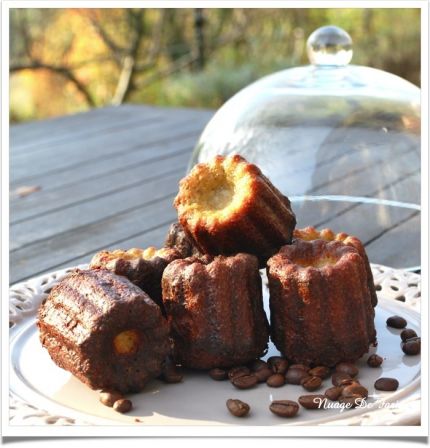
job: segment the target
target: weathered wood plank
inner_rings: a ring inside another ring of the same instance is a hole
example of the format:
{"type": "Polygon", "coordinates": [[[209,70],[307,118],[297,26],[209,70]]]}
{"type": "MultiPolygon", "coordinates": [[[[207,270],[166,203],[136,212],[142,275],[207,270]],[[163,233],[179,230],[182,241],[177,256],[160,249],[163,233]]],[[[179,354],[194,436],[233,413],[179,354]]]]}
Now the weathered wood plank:
{"type": "MultiPolygon", "coordinates": [[[[299,164],[291,164],[289,159],[286,157],[284,173],[279,172],[275,176],[271,176],[273,183],[287,195],[294,195],[313,194],[314,191],[338,180],[343,180],[345,184],[341,189],[344,195],[347,188],[348,190],[347,180],[350,175],[359,173],[367,169],[377,166],[384,166],[388,157],[396,158],[413,152],[411,149],[400,148],[389,151],[383,151],[363,153],[355,151],[344,151],[334,155],[327,154],[325,159],[321,156],[317,166],[315,159],[302,163],[302,168],[298,168],[299,164]]],[[[420,168],[419,160],[415,162],[411,160],[409,163],[416,166],[416,171],[420,168]]],[[[302,154],[302,158],[308,158],[307,154],[302,154]]],[[[415,160],[415,154],[413,156],[415,160]]],[[[280,169],[282,170],[284,165],[280,169]]]]}
{"type": "Polygon", "coordinates": [[[404,268],[411,268],[416,266],[420,266],[421,253],[420,248],[421,244],[420,219],[420,214],[416,214],[396,227],[394,227],[366,246],[366,250],[371,260],[377,263],[390,266],[398,266],[404,268]]]}
{"type": "Polygon", "coordinates": [[[55,150],[41,158],[38,153],[18,161],[12,159],[10,166],[12,182],[30,178],[35,175],[54,173],[59,170],[81,165],[88,162],[99,160],[107,155],[118,154],[128,149],[174,140],[178,136],[200,129],[204,126],[207,118],[195,119],[191,121],[187,118],[180,117],[171,121],[165,121],[158,123],[152,123],[140,128],[135,128],[132,133],[126,129],[106,138],[101,135],[97,135],[80,142],[71,141],[60,146],[63,156],[59,156],[55,150]]]}
{"type": "MultiPolygon", "coordinates": [[[[107,250],[124,249],[128,249],[136,247],[145,248],[152,246],[159,248],[163,247],[164,243],[170,224],[175,221],[172,220],[171,222],[164,224],[157,228],[147,232],[134,236],[129,239],[120,242],[116,242],[105,247],[103,247],[107,250]]],[[[64,268],[90,262],[93,255],[93,253],[91,253],[66,262],[49,270],[64,268]]]]}
{"type": "MultiPolygon", "coordinates": [[[[342,220],[340,216],[352,209],[355,209],[359,204],[353,202],[343,201],[334,201],[324,200],[320,201],[300,200],[293,203],[293,208],[297,217],[297,227],[314,226],[319,228],[324,227],[330,227],[336,219],[342,220]]],[[[384,198],[390,194],[395,186],[402,181],[407,182],[408,176],[413,177],[417,175],[413,173],[407,176],[402,180],[396,180],[383,186],[378,191],[379,196],[384,198]]],[[[363,223],[363,214],[356,214],[357,223],[363,223]]],[[[376,192],[372,192],[367,197],[375,197],[376,192]]],[[[339,231],[346,231],[345,229],[339,228],[339,231]]],[[[366,220],[369,219],[366,214],[366,220]]]]}
{"type": "Polygon", "coordinates": [[[154,111],[147,111],[143,114],[134,112],[131,110],[127,109],[115,115],[106,111],[97,116],[81,117],[79,121],[64,123],[61,127],[57,127],[50,123],[40,122],[39,135],[27,138],[25,141],[18,141],[14,138],[11,139],[11,145],[16,156],[24,156],[33,153],[42,152],[51,147],[72,140],[80,140],[96,134],[107,134],[112,133],[123,128],[131,128],[159,120],[163,118],[163,113],[154,111]]]}
{"type": "MultiPolygon", "coordinates": [[[[354,173],[343,176],[335,180],[328,179],[326,184],[312,189],[307,193],[316,195],[333,194],[348,194],[356,196],[373,196],[390,184],[391,184],[410,174],[417,172],[417,167],[415,161],[411,159],[411,154],[408,152],[397,157],[394,162],[389,164],[385,162],[377,163],[369,167],[354,173]]],[[[384,198],[391,199],[397,199],[391,196],[393,190],[388,190],[384,198]]]]}
{"type": "Polygon", "coordinates": [[[148,181],[144,180],[138,184],[110,194],[100,196],[60,210],[46,213],[30,220],[21,222],[11,226],[10,231],[10,250],[13,251],[28,244],[48,239],[54,236],[74,229],[79,230],[84,226],[125,212],[149,203],[153,203],[166,197],[170,197],[177,192],[179,180],[183,177],[183,169],[160,178],[152,179],[148,181]]]}
{"type": "MultiPolygon", "coordinates": [[[[76,165],[60,171],[57,171],[48,175],[36,175],[31,178],[27,178],[27,182],[22,181],[14,182],[10,185],[11,192],[23,185],[37,185],[42,190],[33,194],[36,198],[43,191],[69,185],[73,185],[82,181],[104,175],[140,164],[153,161],[166,159],[180,152],[188,152],[190,155],[192,149],[199,134],[200,130],[195,130],[183,136],[178,135],[175,139],[156,144],[145,146],[143,143],[140,147],[131,148],[119,154],[109,155],[105,156],[99,160],[95,160],[76,165]]],[[[15,197],[11,203],[13,204],[20,200],[15,197]]]]}
{"type": "MultiPolygon", "coordinates": [[[[172,205],[174,194],[164,199],[145,204],[128,211],[108,217],[103,220],[79,227],[45,240],[32,243],[26,247],[10,252],[10,282],[14,283],[46,271],[51,270],[61,265],[71,263],[81,257],[89,256],[98,251],[117,243],[121,245],[121,241],[126,241],[162,226],[166,226],[176,218],[176,212],[172,205]]],[[[150,241],[145,241],[145,245],[150,244],[150,241]]]]}
{"type": "Polygon", "coordinates": [[[194,114],[204,113],[209,111],[203,110],[159,107],[155,106],[126,104],[119,106],[109,106],[80,113],[26,123],[12,125],[10,128],[10,142],[14,152],[25,151],[27,147],[47,144],[55,142],[58,139],[62,140],[66,137],[74,138],[73,137],[93,134],[121,123],[126,123],[139,117],[144,120],[153,117],[185,113],[194,114]]]}
{"type": "Polygon", "coordinates": [[[16,200],[12,204],[10,222],[14,224],[37,217],[37,216],[65,208],[91,199],[110,194],[128,187],[141,184],[143,180],[148,181],[163,177],[174,172],[182,171],[184,174],[189,158],[189,148],[168,158],[145,161],[124,169],[113,167],[114,171],[101,176],[94,177],[78,182],[61,187],[37,192],[29,196],[16,200]]]}

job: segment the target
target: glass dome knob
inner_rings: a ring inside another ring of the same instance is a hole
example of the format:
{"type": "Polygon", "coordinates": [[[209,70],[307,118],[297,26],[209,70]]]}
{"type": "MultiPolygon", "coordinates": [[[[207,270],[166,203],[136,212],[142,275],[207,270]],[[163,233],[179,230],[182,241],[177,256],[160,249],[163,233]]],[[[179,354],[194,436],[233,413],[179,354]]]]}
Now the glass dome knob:
{"type": "Polygon", "coordinates": [[[349,34],[341,28],[334,26],[324,26],[314,31],[309,37],[307,41],[307,51],[310,62],[315,65],[320,66],[345,66],[351,61],[353,52],[352,49],[352,40],[349,34]]]}

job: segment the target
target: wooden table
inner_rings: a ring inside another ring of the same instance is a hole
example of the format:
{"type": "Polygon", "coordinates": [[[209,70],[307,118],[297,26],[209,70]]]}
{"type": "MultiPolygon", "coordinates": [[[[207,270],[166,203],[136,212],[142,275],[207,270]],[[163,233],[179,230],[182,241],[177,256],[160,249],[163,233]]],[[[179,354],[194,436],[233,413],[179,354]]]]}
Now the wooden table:
{"type": "MultiPolygon", "coordinates": [[[[184,175],[194,146],[203,128],[213,115],[213,111],[161,108],[145,106],[126,105],[119,107],[109,107],[71,116],[12,126],[10,133],[10,192],[10,282],[15,283],[39,274],[89,261],[94,253],[102,249],[161,246],[168,228],[177,216],[171,202],[177,192],[178,182],[184,175]]],[[[331,226],[336,230],[356,231],[366,244],[371,261],[398,267],[399,257],[403,257],[403,264],[413,263],[407,253],[419,254],[419,211],[411,209],[400,210],[397,221],[382,232],[369,230],[366,208],[347,210],[339,204],[326,204],[324,220],[313,203],[296,203],[299,225],[331,226]],[[393,238],[399,244],[392,244],[393,238]]],[[[376,195],[369,187],[368,165],[357,169],[357,164],[334,179],[321,160],[321,178],[307,193],[314,194],[342,191],[342,182],[348,182],[360,191],[359,196],[376,195]]],[[[402,163],[403,171],[393,173],[389,184],[378,190],[377,196],[390,199],[390,185],[398,185],[410,176],[419,176],[419,154],[418,165],[410,166],[410,155],[402,163]]],[[[408,191],[413,202],[419,203],[419,191],[408,191]]],[[[342,160],[341,156],[331,155],[332,159],[342,160]]],[[[377,172],[378,166],[369,169],[377,172]]]]}

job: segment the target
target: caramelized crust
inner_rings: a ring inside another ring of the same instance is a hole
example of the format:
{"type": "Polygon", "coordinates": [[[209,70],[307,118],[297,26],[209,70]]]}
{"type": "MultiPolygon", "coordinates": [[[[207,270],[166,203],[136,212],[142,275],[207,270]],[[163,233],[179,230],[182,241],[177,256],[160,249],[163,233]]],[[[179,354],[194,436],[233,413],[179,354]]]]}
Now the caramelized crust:
{"type": "Polygon", "coordinates": [[[180,252],[172,248],[163,248],[158,250],[154,247],[149,247],[146,249],[133,248],[126,251],[122,250],[104,251],[95,254],[90,264],[90,269],[106,269],[111,271],[118,275],[123,275],[147,293],[158,305],[162,307],[161,290],[161,280],[162,274],[166,266],[172,261],[181,257],[180,252]]]}
{"type": "Polygon", "coordinates": [[[287,358],[296,363],[332,366],[341,361],[355,361],[368,351],[369,345],[377,340],[374,322],[375,314],[367,284],[367,275],[364,260],[355,248],[337,241],[329,242],[319,239],[307,242],[298,238],[290,245],[283,246],[278,253],[269,260],[267,269],[270,293],[271,329],[272,339],[276,346],[287,358]]]}
{"type": "Polygon", "coordinates": [[[200,369],[210,369],[216,367],[229,367],[245,363],[263,355],[267,347],[268,339],[268,323],[264,312],[262,299],[261,278],[259,274],[257,257],[242,253],[230,257],[206,255],[200,258],[193,257],[172,262],[164,272],[162,281],[163,293],[163,301],[171,328],[171,335],[174,342],[174,352],[176,360],[185,366],[200,369]]]}
{"type": "Polygon", "coordinates": [[[256,255],[262,265],[281,245],[290,243],[296,222],[295,216],[291,209],[289,200],[279,192],[255,165],[248,163],[239,155],[225,157],[217,156],[208,163],[201,163],[195,166],[189,175],[180,181],[180,188],[174,204],[178,211],[179,220],[187,235],[191,238],[202,253],[230,255],[240,252],[246,252],[256,255]]]}
{"type": "Polygon", "coordinates": [[[364,260],[367,274],[368,284],[373,306],[375,307],[378,301],[371,268],[365,249],[361,241],[357,237],[349,235],[343,232],[336,234],[330,229],[326,228],[319,231],[313,227],[310,226],[302,229],[295,229],[293,234],[294,238],[306,241],[311,241],[317,239],[321,239],[327,241],[339,241],[345,244],[353,247],[357,250],[364,260]]]}
{"type": "Polygon", "coordinates": [[[84,383],[93,389],[112,388],[125,392],[140,391],[150,379],[158,376],[161,372],[163,362],[169,351],[168,325],[159,308],[146,294],[126,278],[105,270],[75,270],[54,287],[48,297],[39,308],[37,324],[41,343],[48,351],[54,362],[62,368],[69,371],[84,383]]]}
{"type": "Polygon", "coordinates": [[[169,229],[165,242],[165,246],[171,248],[178,250],[181,254],[182,258],[186,258],[192,256],[197,256],[202,255],[191,239],[187,235],[181,225],[177,222],[172,224],[169,229]]]}

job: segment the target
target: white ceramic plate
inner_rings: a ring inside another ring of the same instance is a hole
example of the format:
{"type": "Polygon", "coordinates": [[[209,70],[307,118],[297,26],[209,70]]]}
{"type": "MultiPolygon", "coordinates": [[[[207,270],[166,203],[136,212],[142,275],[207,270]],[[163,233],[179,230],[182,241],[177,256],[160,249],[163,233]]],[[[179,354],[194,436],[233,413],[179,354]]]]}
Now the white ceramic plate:
{"type": "MultiPolygon", "coordinates": [[[[139,425],[273,425],[415,425],[420,423],[420,356],[405,356],[400,348],[400,331],[386,327],[386,318],[397,313],[407,319],[408,327],[420,334],[420,276],[403,271],[372,265],[379,298],[375,320],[378,336],[378,346],[369,353],[376,352],[384,358],[384,362],[380,368],[369,368],[366,364],[367,355],[357,363],[360,368],[359,381],[369,389],[369,397],[366,407],[346,410],[337,409],[311,410],[300,408],[299,414],[293,419],[282,419],[269,412],[269,405],[272,400],[283,399],[297,400],[299,396],[308,393],[301,386],[287,385],[275,389],[262,384],[251,390],[237,390],[227,381],[222,382],[214,381],[204,372],[185,372],[184,381],[178,384],[165,384],[157,380],[152,381],[142,393],[130,395],[134,408],[129,414],[120,414],[101,404],[98,399],[98,392],[90,390],[69,373],[56,366],[39,342],[35,319],[38,306],[49,291],[70,269],[51,273],[12,287],[10,294],[10,423],[20,425],[44,424],[139,425]],[[238,398],[251,405],[251,414],[246,418],[239,419],[230,415],[225,404],[227,398],[238,398]],[[374,389],[373,384],[378,377],[393,377],[399,380],[399,389],[394,392],[381,392],[374,389]]],[[[330,379],[326,379],[319,393],[331,386],[330,379]]],[[[264,287],[265,308],[268,314],[268,293],[264,287]]],[[[267,357],[278,353],[271,343],[267,357]]]]}

